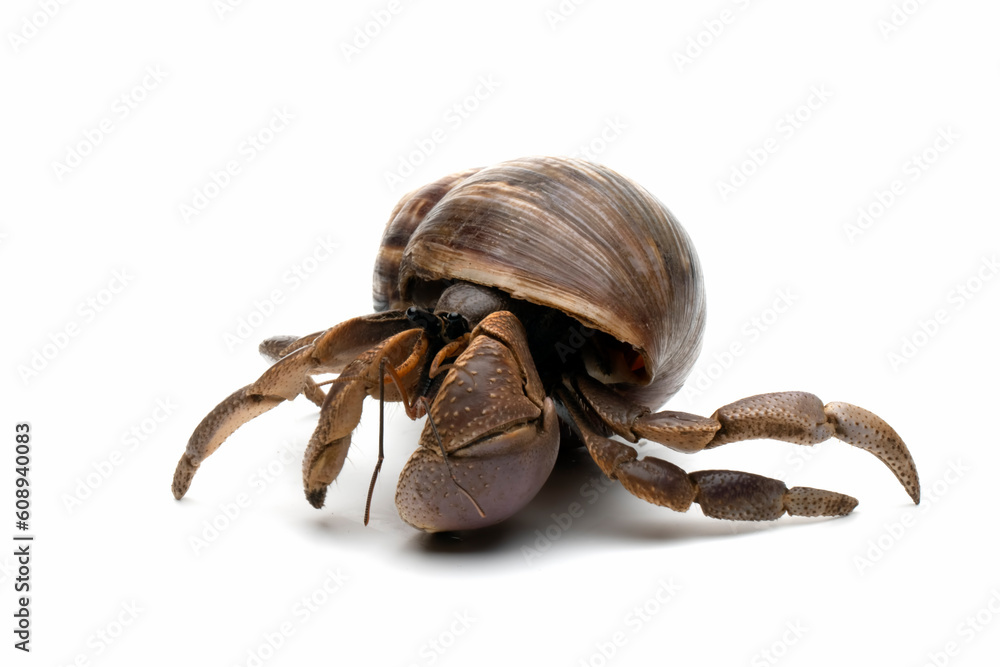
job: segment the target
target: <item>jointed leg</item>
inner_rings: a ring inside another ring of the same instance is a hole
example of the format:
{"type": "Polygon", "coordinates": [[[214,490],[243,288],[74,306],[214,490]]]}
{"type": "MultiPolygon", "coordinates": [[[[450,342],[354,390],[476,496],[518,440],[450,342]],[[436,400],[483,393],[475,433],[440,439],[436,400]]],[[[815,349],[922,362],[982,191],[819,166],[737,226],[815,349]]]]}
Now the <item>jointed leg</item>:
{"type": "Polygon", "coordinates": [[[240,426],[286,400],[292,400],[302,392],[315,401],[323,394],[311,379],[310,375],[341,372],[347,363],[343,359],[349,354],[357,354],[398,333],[413,328],[402,311],[391,311],[349,320],[326,331],[299,338],[285,337],[267,340],[260,346],[263,355],[279,359],[255,382],[234,392],[209,413],[195,429],[175,470],[172,488],[174,496],[179,499],[186,493],[200,464],[210,455],[240,426]]]}
{"type": "Polygon", "coordinates": [[[649,502],[681,512],[687,511],[692,503],[698,503],[705,515],[715,518],[738,520],[774,520],[785,514],[804,516],[838,516],[850,513],[858,503],[854,498],[839,493],[806,487],[789,488],[779,480],[739,471],[711,470],[688,473],[679,467],[661,459],[650,457],[639,460],[634,448],[599,434],[590,424],[580,407],[564,390],[560,395],[571,419],[571,424],[581,437],[593,459],[607,476],[618,481],[632,494],[649,502]]]}
{"type": "MultiPolygon", "coordinates": [[[[286,336],[278,336],[266,339],[259,344],[259,352],[272,362],[276,362],[288,354],[300,348],[311,344],[326,332],[318,332],[304,337],[286,336]]],[[[325,398],[324,392],[311,377],[305,377],[304,386],[302,393],[308,400],[321,407],[325,398]]]]}
{"type": "Polygon", "coordinates": [[[179,500],[186,493],[200,464],[209,456],[234,432],[243,424],[264,413],[286,400],[294,399],[304,388],[304,380],[317,365],[311,354],[311,348],[303,348],[283,358],[268,369],[257,381],[238,390],[225,399],[202,420],[191,435],[187,447],[176,468],[172,486],[173,495],[179,500]]]}
{"type": "Polygon", "coordinates": [[[915,465],[905,443],[889,425],[873,413],[851,404],[836,402],[825,405],[814,395],[803,392],[780,392],[749,397],[720,408],[710,418],[670,411],[651,414],[646,408],[632,404],[597,382],[585,377],[576,383],[577,393],[611,431],[632,442],[645,438],[684,452],[690,453],[737,441],[761,438],[771,438],[803,445],[812,445],[833,437],[870,452],[890,468],[915,503],[919,503],[920,487],[915,465]]]}
{"type": "Polygon", "coordinates": [[[422,367],[428,348],[428,340],[421,329],[411,329],[395,335],[366,351],[345,367],[339,376],[330,382],[330,389],[321,409],[319,421],[307,447],[303,463],[303,478],[307,499],[314,507],[321,508],[324,502],[327,486],[336,478],[343,466],[351,440],[351,434],[360,421],[364,397],[371,395],[377,396],[380,384],[380,367],[383,359],[394,368],[394,374],[402,383],[383,384],[385,400],[396,401],[402,400],[404,393],[413,391],[421,376],[422,367]]]}

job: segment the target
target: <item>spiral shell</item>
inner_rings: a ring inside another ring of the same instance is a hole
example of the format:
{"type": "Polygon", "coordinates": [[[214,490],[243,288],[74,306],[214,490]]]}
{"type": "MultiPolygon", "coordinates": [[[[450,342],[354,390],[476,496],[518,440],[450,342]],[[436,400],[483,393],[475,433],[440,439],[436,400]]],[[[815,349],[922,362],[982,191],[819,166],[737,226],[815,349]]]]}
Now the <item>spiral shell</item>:
{"type": "Polygon", "coordinates": [[[587,327],[601,331],[635,350],[642,362],[628,381],[615,386],[644,405],[656,407],[679,389],[698,356],[705,318],[705,300],[700,267],[689,237],[662,203],[641,187],[606,167],[570,158],[534,157],[504,162],[491,167],[454,174],[407,195],[396,208],[386,228],[375,271],[374,296],[376,310],[409,306],[417,293],[456,279],[498,288],[519,299],[562,311],[587,327]]]}

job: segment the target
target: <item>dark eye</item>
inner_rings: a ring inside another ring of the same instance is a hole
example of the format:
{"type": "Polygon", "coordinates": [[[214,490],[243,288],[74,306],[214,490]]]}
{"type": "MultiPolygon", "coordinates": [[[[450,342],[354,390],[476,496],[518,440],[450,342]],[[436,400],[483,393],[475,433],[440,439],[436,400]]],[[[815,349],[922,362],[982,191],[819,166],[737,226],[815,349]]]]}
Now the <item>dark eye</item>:
{"type": "Polygon", "coordinates": [[[430,336],[436,336],[440,334],[441,330],[441,320],[431,312],[412,306],[406,310],[406,316],[414,326],[422,329],[430,336]]]}
{"type": "Polygon", "coordinates": [[[467,321],[463,316],[456,312],[452,312],[443,316],[445,323],[445,330],[444,334],[446,338],[453,340],[460,337],[469,330],[467,321]]]}

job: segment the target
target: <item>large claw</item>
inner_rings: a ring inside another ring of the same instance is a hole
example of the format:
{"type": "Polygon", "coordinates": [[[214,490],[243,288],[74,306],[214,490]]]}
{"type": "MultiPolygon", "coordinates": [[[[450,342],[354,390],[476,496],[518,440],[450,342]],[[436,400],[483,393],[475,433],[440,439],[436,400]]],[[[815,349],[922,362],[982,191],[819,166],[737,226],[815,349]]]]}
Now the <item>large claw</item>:
{"type": "Polygon", "coordinates": [[[486,438],[448,455],[448,462],[440,453],[428,448],[417,449],[407,463],[400,477],[396,493],[396,504],[402,519],[414,527],[430,532],[472,529],[496,524],[508,518],[521,509],[537,494],[551,473],[559,448],[559,429],[556,413],[551,399],[545,399],[541,419],[486,438]],[[465,491],[475,500],[475,504],[466,496],[465,491]],[[461,487],[456,486],[451,473],[461,487]]]}
{"type": "Polygon", "coordinates": [[[471,343],[449,370],[431,406],[418,450],[413,454],[400,475],[395,502],[403,521],[428,532],[479,528],[501,522],[525,506],[542,487],[554,466],[559,446],[559,426],[553,402],[541,394],[537,372],[525,349],[523,328],[512,314],[502,311],[489,316],[474,330],[471,343]]]}

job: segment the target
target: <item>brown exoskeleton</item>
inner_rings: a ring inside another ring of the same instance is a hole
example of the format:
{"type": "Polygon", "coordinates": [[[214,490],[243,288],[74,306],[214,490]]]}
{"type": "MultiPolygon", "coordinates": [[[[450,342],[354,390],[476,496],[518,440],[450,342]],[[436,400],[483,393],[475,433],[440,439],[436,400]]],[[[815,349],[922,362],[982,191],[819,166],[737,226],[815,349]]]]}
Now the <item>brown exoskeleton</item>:
{"type": "Polygon", "coordinates": [[[418,445],[399,478],[395,500],[402,520],[427,532],[476,528],[502,522],[530,501],[549,477],[560,445],[560,419],[580,439],[603,472],[641,499],[682,512],[697,502],[707,516],[727,519],[768,520],[784,515],[835,516],[850,513],[858,501],[840,493],[803,487],[788,488],[781,481],[739,471],[711,470],[690,473],[657,457],[638,458],[634,448],[610,436],[634,443],[644,437],[686,454],[752,438],[771,438],[808,446],[833,437],[871,452],[890,468],[915,503],[920,501],[916,467],[902,439],[879,416],[847,403],[825,404],[808,392],[781,392],[750,397],[720,408],[709,418],[672,411],[652,412],[679,390],[697,358],[704,326],[705,304],[700,266],[689,238],[667,209],[644,189],[612,171],[577,159],[525,158],[449,176],[406,195],[389,217],[375,269],[375,312],[301,338],[271,338],[260,347],[275,363],[256,381],[223,400],[196,428],[174,474],[173,493],[184,496],[198,467],[240,424],[302,393],[322,408],[305,456],[303,474],[307,500],[321,508],[328,485],[340,474],[366,395],[404,402],[410,417],[429,416],[418,445]],[[311,376],[337,372],[326,393],[311,376]]]}

